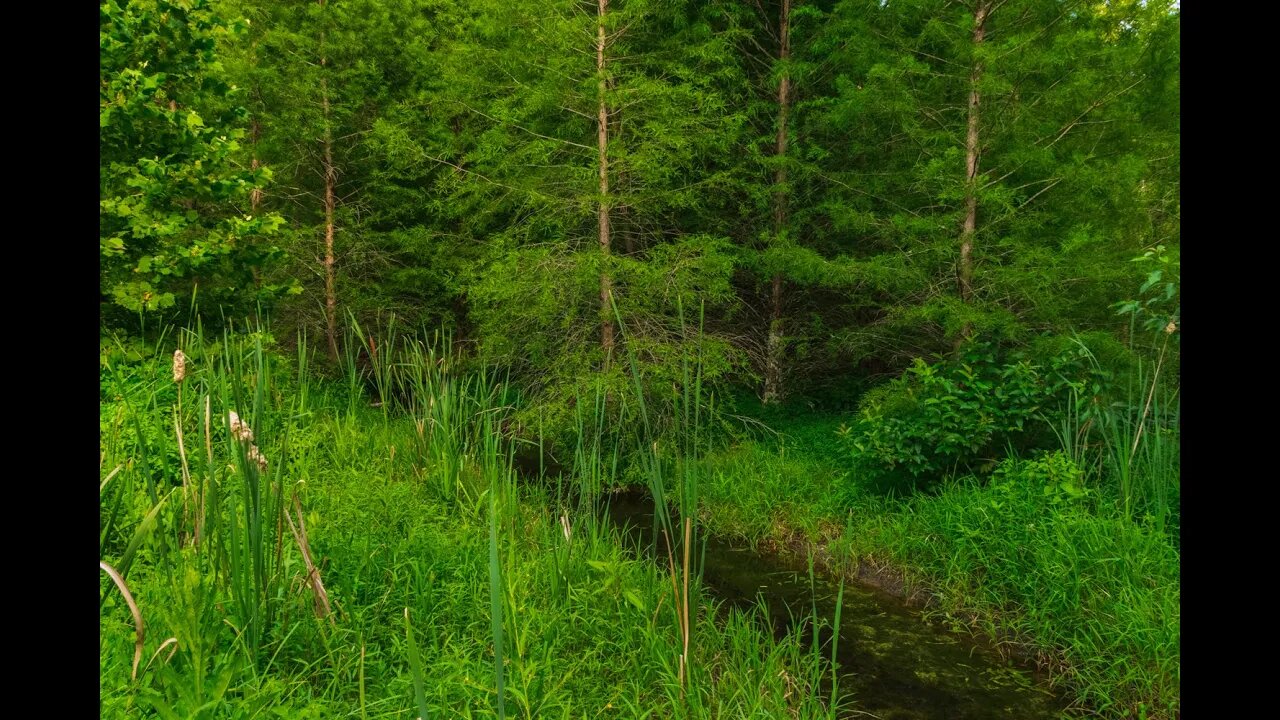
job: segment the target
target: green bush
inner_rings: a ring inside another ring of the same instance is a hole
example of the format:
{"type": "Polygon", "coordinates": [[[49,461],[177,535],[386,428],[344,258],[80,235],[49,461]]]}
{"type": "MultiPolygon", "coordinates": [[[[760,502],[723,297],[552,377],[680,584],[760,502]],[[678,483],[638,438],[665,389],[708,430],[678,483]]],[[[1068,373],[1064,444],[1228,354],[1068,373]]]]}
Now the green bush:
{"type": "Polygon", "coordinates": [[[856,421],[842,426],[838,432],[853,461],[855,476],[882,490],[898,491],[933,481],[952,473],[986,470],[1009,449],[1027,450],[1055,445],[1053,435],[1040,420],[1044,409],[1055,409],[1068,399],[1072,389],[1083,390],[1093,370],[1078,352],[1060,353],[1042,365],[1021,354],[1010,354],[1003,359],[991,345],[975,345],[959,359],[927,363],[920,359],[901,377],[866,394],[856,421]]]}

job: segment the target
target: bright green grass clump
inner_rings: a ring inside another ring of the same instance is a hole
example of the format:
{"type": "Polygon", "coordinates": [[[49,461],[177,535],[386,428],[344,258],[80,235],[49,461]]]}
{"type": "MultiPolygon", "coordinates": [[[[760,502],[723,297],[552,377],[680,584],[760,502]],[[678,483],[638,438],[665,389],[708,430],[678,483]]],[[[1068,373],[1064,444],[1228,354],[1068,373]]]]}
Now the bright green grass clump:
{"type": "MultiPolygon", "coordinates": [[[[454,718],[834,717],[833,701],[818,690],[829,669],[818,651],[802,650],[798,640],[777,641],[755,616],[719,612],[692,581],[690,639],[684,643],[669,576],[653,563],[631,557],[589,506],[558,506],[546,491],[518,485],[498,429],[503,411],[489,379],[451,377],[444,363],[419,346],[396,359],[404,386],[419,390],[404,407],[374,409],[355,394],[359,383],[334,386],[310,380],[305,356],[290,362],[270,351],[270,337],[261,331],[214,341],[193,332],[178,336],[190,363],[180,389],[170,371],[172,345],[134,356],[107,348],[102,363],[102,560],[121,571],[143,618],[143,642],[135,671],[138,630],[122,596],[103,573],[100,692],[103,717],[216,718],[454,718]],[[227,413],[235,408],[253,437],[234,440],[227,413]],[[679,657],[689,653],[682,683],[679,657]]],[[[382,398],[392,397],[386,374],[374,378],[382,398]]]]}

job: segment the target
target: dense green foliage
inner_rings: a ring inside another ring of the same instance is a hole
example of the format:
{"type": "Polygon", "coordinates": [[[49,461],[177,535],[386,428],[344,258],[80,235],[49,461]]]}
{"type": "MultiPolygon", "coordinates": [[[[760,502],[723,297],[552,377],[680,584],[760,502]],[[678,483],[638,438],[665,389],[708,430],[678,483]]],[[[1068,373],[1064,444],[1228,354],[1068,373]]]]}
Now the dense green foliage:
{"type": "MultiPolygon", "coordinates": [[[[1025,343],[1045,332],[1124,330],[1109,308],[1130,296],[1130,259],[1160,245],[1176,262],[1178,242],[1178,10],[1160,2],[1083,3],[1071,0],[741,3],[615,2],[453,3],[442,0],[297,0],[281,3],[221,2],[103,5],[104,288],[127,308],[162,311],[175,297],[159,280],[190,276],[218,256],[217,280],[240,290],[294,286],[306,292],[275,307],[281,328],[304,327],[315,342],[332,333],[333,362],[350,316],[366,324],[392,311],[408,326],[444,324],[491,362],[503,364],[549,414],[568,424],[568,404],[604,369],[614,302],[656,389],[683,341],[676,307],[705,308],[707,380],[756,385],[777,359],[780,395],[828,397],[849,375],[895,373],[970,334],[1025,343]],[[237,256],[261,245],[234,239],[260,231],[275,212],[286,221],[279,239],[290,259],[277,270],[235,275],[265,259],[237,256]],[[975,137],[976,179],[965,178],[969,134],[975,137]],[[223,95],[231,82],[247,91],[228,104],[223,95]],[[275,183],[250,193],[269,171],[275,183]]],[[[210,310],[231,295],[201,298],[210,310]]]]}
{"type": "MultiPolygon", "coordinates": [[[[1067,401],[1070,392],[1082,393],[1089,383],[1080,355],[1054,356],[1046,368],[1022,358],[1010,358],[1000,364],[990,348],[972,347],[963,358],[930,366],[920,359],[900,378],[865,395],[860,416],[854,426],[841,428],[840,435],[846,439],[860,478],[877,480],[905,475],[913,479],[935,479],[947,472],[970,471],[979,462],[1011,449],[1027,449],[1043,443],[1046,433],[1037,420],[1048,411],[1055,411],[1067,401]]],[[[1103,389],[1095,382],[1092,389],[1095,394],[1103,389]]]]}
{"type": "Polygon", "coordinates": [[[231,311],[252,307],[255,300],[270,298],[284,288],[256,284],[253,273],[279,254],[260,237],[277,228],[283,218],[274,215],[254,216],[248,212],[249,196],[270,174],[266,169],[248,171],[237,163],[244,109],[227,101],[233,90],[216,54],[216,44],[236,31],[206,0],[183,2],[133,0],[126,2],[103,2],[100,15],[100,224],[101,288],[104,300],[134,313],[163,310],[198,293],[205,307],[224,305],[231,311]]]}
{"type": "Polygon", "coordinates": [[[1066,456],[1059,454],[1025,462],[1005,461],[989,484],[961,480],[936,499],[915,501],[901,513],[888,515],[881,527],[869,527],[848,536],[854,548],[892,548],[890,557],[933,581],[953,614],[977,613],[986,625],[1043,657],[1045,663],[1064,673],[1061,681],[1076,686],[1078,699],[1106,714],[1174,715],[1179,691],[1180,602],[1178,554],[1163,535],[1107,512],[1100,512],[1082,472],[1066,456]]]}
{"type": "Polygon", "coordinates": [[[1180,490],[1180,6],[1169,0],[101,0],[100,5],[100,145],[102,698],[104,717],[486,716],[829,717],[837,710],[822,649],[774,638],[750,616],[717,614],[699,579],[696,549],[705,529],[814,550],[835,573],[863,564],[892,567],[949,618],[1048,664],[1082,711],[1118,718],[1179,717],[1180,490]],[[645,487],[673,552],[649,564],[624,553],[593,503],[622,484],[645,487]]]}

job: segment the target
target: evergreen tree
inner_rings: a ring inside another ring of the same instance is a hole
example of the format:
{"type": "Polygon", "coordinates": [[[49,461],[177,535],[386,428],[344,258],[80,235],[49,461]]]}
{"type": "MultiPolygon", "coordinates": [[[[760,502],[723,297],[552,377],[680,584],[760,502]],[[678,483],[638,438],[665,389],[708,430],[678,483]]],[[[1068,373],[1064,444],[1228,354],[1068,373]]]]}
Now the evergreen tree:
{"type": "MultiPolygon", "coordinates": [[[[587,387],[603,372],[615,388],[625,388],[615,314],[620,315],[633,352],[656,373],[655,388],[674,376],[673,355],[692,333],[678,321],[681,304],[692,318],[703,301],[711,308],[729,302],[732,260],[725,237],[698,231],[720,178],[718,171],[743,120],[724,102],[719,89],[736,70],[731,45],[716,36],[698,4],[614,2],[508,3],[478,5],[462,41],[449,46],[445,72],[452,81],[436,101],[452,108],[459,132],[441,136],[421,153],[449,166],[436,187],[446,197],[461,230],[483,249],[464,282],[469,312],[487,358],[512,365],[518,374],[562,400],[592,391],[587,387]]],[[[706,349],[710,374],[724,374],[732,360],[726,343],[711,341],[706,349]]]]}
{"type": "Polygon", "coordinates": [[[252,38],[239,46],[234,69],[251,92],[254,135],[253,160],[274,168],[278,182],[262,201],[291,218],[287,242],[294,260],[281,273],[299,278],[308,292],[285,309],[295,324],[316,330],[332,360],[337,360],[344,316],[349,312],[367,318],[384,310],[398,310],[412,319],[413,313],[389,298],[397,259],[396,243],[386,237],[384,217],[398,213],[403,197],[387,202],[370,193],[373,186],[386,187],[382,180],[391,161],[380,154],[381,144],[370,140],[387,113],[414,91],[432,34],[431,1],[324,0],[260,3],[240,1],[239,9],[254,20],[252,38]]]}
{"type": "Polygon", "coordinates": [[[1168,9],[1140,3],[1096,5],[1059,0],[974,1],[964,5],[928,0],[880,4],[847,0],[836,5],[828,30],[838,37],[860,27],[880,50],[875,56],[836,49],[836,40],[826,41],[839,75],[830,98],[811,115],[821,174],[831,180],[812,225],[846,229],[860,236],[851,250],[872,282],[866,294],[854,299],[866,320],[839,333],[845,351],[897,363],[914,356],[947,349],[971,334],[1026,340],[1029,332],[1113,322],[1098,311],[1116,299],[1127,259],[1150,240],[1133,225],[1148,213],[1130,200],[1141,195],[1147,143],[1170,135],[1131,114],[1136,92],[1148,79],[1139,66],[1158,37],[1155,18],[1177,18],[1168,9]]]}

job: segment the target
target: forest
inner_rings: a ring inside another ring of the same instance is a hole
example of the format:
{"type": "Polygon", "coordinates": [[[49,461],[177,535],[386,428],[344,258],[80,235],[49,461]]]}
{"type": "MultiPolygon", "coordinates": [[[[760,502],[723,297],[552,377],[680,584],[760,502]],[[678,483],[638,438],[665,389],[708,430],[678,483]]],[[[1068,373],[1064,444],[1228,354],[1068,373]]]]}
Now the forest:
{"type": "Polygon", "coordinates": [[[921,720],[1180,719],[1180,8],[1178,0],[100,0],[100,717],[204,720],[267,718],[764,718],[921,720]]]}

